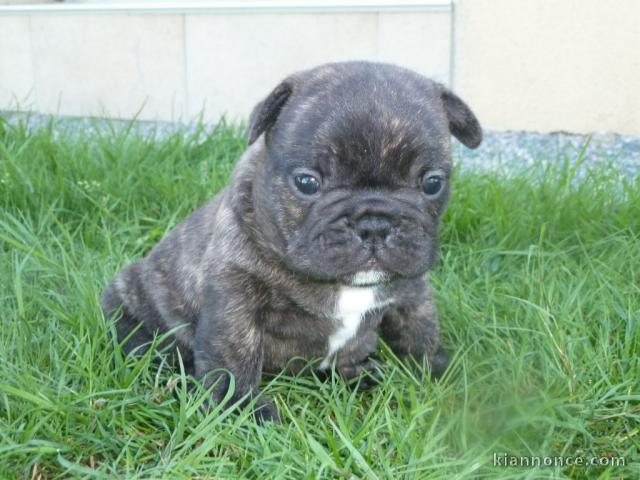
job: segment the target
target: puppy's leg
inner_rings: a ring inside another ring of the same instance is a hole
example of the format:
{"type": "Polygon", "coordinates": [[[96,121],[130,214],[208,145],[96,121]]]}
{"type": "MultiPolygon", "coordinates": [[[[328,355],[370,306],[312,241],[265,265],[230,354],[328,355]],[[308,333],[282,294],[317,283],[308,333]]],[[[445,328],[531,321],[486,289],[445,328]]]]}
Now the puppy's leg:
{"type": "Polygon", "coordinates": [[[397,306],[392,308],[384,315],[380,328],[381,336],[397,356],[401,358],[411,356],[420,362],[425,355],[431,370],[431,377],[440,378],[450,363],[450,357],[440,344],[440,332],[436,309],[430,291],[427,290],[423,301],[413,306],[397,306]]]}
{"type": "Polygon", "coordinates": [[[375,330],[369,330],[360,334],[346,344],[338,353],[336,359],[336,370],[338,374],[347,380],[359,379],[358,386],[358,390],[366,390],[376,385],[378,381],[379,373],[376,362],[371,357],[375,352],[378,340],[378,336],[375,330]]]}
{"type": "MultiPolygon", "coordinates": [[[[123,350],[128,354],[135,350],[137,354],[141,355],[148,351],[156,335],[164,334],[168,329],[162,322],[161,315],[152,299],[144,288],[144,284],[142,279],[140,263],[136,263],[122,270],[107,287],[101,299],[101,304],[105,319],[114,319],[118,343],[123,342],[123,350]]],[[[193,373],[193,362],[191,349],[189,345],[180,341],[172,335],[156,345],[158,350],[170,353],[169,359],[173,365],[178,366],[177,355],[179,351],[185,371],[189,374],[193,373]]]]}
{"type": "Polygon", "coordinates": [[[114,319],[118,342],[128,339],[123,345],[124,353],[129,353],[135,349],[140,353],[144,353],[153,339],[153,335],[146,327],[142,318],[137,318],[131,311],[139,307],[140,299],[139,288],[135,274],[134,264],[118,274],[106,289],[101,299],[101,305],[104,316],[107,320],[114,319]]]}
{"type": "Polygon", "coordinates": [[[194,355],[196,376],[204,379],[204,386],[208,387],[216,383],[212,393],[214,401],[219,403],[224,399],[231,385],[231,375],[235,383],[234,392],[229,401],[234,403],[246,396],[240,406],[244,407],[252,399],[257,398],[254,409],[257,422],[272,421],[279,423],[280,419],[276,407],[261,395],[259,388],[262,372],[264,348],[264,334],[257,321],[257,306],[236,294],[234,298],[233,292],[225,293],[218,291],[208,297],[196,330],[194,355]]]}

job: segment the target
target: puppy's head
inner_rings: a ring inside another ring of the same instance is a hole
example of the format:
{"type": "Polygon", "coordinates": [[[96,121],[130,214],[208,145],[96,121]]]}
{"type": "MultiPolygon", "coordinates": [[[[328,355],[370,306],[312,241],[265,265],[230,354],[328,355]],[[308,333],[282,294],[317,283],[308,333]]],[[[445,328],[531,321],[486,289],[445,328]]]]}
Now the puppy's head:
{"type": "Polygon", "coordinates": [[[361,285],[383,282],[399,276],[415,276],[427,270],[437,258],[437,235],[439,219],[446,207],[451,169],[450,134],[470,148],[478,147],[482,138],[481,128],[473,113],[458,97],[441,85],[411,71],[390,65],[364,62],[349,62],[325,65],[292,75],[276,87],[253,111],[248,130],[248,143],[263,142],[264,158],[254,171],[252,197],[256,232],[260,241],[278,255],[288,268],[314,279],[361,285]]]}

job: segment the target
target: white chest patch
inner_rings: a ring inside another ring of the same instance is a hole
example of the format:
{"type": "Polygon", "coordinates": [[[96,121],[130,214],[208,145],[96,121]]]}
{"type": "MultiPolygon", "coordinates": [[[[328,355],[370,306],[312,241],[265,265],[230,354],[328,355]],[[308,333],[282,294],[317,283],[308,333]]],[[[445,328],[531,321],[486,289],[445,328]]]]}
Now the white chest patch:
{"type": "Polygon", "coordinates": [[[329,367],[333,356],[339,350],[356,334],[363,318],[368,311],[384,307],[393,301],[390,299],[380,302],[376,300],[376,287],[362,287],[344,286],[340,288],[336,307],[335,318],[337,321],[337,328],[330,336],[328,340],[328,348],[327,353],[319,368],[322,369],[329,367]]]}

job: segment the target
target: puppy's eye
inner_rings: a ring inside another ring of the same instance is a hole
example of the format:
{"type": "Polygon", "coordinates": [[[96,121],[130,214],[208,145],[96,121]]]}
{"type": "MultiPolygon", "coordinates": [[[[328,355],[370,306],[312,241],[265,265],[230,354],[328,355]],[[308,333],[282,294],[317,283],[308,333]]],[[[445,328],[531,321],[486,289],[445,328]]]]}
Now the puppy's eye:
{"type": "Polygon", "coordinates": [[[425,176],[422,183],[422,188],[424,192],[427,196],[434,196],[438,194],[441,190],[443,186],[444,182],[443,178],[438,175],[432,175],[430,176],[425,176]]]}
{"type": "Polygon", "coordinates": [[[300,174],[295,176],[294,181],[295,186],[302,194],[307,195],[312,195],[317,193],[320,184],[318,179],[311,175],[307,174],[300,174]]]}

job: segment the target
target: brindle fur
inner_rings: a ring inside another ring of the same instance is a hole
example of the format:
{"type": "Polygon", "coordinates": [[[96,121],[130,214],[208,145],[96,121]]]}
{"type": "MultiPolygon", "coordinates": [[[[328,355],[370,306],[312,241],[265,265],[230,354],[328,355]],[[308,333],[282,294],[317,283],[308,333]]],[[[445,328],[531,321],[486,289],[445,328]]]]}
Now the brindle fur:
{"type": "Polygon", "coordinates": [[[436,262],[439,219],[447,204],[451,168],[450,133],[472,149],[482,141],[481,127],[468,107],[448,89],[411,71],[387,64],[349,62],[329,64],[291,75],[252,111],[248,132],[249,147],[240,160],[228,187],[183,221],[160,242],[146,258],[123,269],[108,286],[101,301],[106,317],[116,316],[119,339],[131,335],[124,347],[126,351],[144,347],[155,336],[182,325],[172,336],[188,370],[209,383],[221,379],[214,390],[214,401],[220,401],[228,391],[229,376],[210,372],[223,368],[235,377],[234,399],[256,397],[256,418],[278,420],[277,409],[257,389],[263,373],[279,372],[286,366],[295,372],[303,363],[293,358],[312,359],[325,356],[328,338],[336,327],[335,312],[341,285],[348,285],[354,273],[371,268],[386,272],[386,280],[375,287],[377,298],[390,300],[389,306],[367,312],[356,334],[337,354],[334,365],[345,377],[353,377],[368,367],[380,334],[398,356],[426,357],[436,374],[446,369],[447,360],[440,346],[439,326],[434,302],[424,273],[436,262]],[[290,184],[294,169],[312,169],[322,176],[321,193],[311,198],[302,197],[290,184]],[[387,237],[366,242],[353,231],[363,215],[384,218],[392,226],[387,237]],[[428,199],[420,189],[420,175],[427,171],[438,171],[448,180],[438,198],[428,199]]]}

